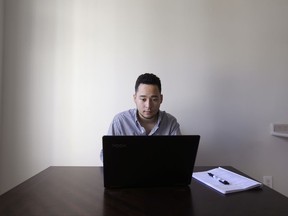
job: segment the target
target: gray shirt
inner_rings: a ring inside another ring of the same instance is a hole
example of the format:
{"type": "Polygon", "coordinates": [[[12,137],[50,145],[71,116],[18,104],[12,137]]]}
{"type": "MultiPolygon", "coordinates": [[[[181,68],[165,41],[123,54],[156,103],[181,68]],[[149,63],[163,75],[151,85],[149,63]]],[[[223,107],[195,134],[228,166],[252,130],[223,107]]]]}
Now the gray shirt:
{"type": "MultiPolygon", "coordinates": [[[[137,109],[135,108],[136,109],[131,109],[120,113],[115,116],[109,128],[107,136],[108,135],[147,135],[144,127],[141,126],[137,118],[137,109]]],[[[165,112],[166,111],[159,111],[159,115],[157,123],[154,127],[149,134],[150,135],[181,135],[180,126],[175,117],[170,114],[165,112]]],[[[101,161],[103,161],[103,150],[101,150],[100,157],[101,161]]]]}
{"type": "MultiPolygon", "coordinates": [[[[137,118],[137,109],[131,109],[120,113],[115,116],[110,126],[108,131],[108,135],[147,135],[145,129],[140,124],[137,118]]],[[[157,123],[148,135],[181,135],[180,126],[175,117],[170,114],[165,112],[166,111],[159,111],[159,114],[157,123]]]]}

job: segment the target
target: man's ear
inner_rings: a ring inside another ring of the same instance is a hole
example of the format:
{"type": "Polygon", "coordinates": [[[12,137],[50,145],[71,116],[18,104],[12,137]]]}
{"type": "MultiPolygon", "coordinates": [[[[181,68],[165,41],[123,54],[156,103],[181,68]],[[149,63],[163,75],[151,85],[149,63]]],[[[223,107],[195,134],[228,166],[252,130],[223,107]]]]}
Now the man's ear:
{"type": "Polygon", "coordinates": [[[160,98],[160,103],[164,102],[163,101],[163,95],[161,93],[160,98]]]}
{"type": "Polygon", "coordinates": [[[136,100],[136,94],[134,94],[133,97],[134,103],[136,100]]]}

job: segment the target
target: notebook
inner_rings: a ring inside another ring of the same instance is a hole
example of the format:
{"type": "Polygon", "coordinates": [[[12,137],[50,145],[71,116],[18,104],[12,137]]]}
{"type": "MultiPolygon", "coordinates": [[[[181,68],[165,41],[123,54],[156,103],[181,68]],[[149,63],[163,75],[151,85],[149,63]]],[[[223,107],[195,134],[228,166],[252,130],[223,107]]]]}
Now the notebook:
{"type": "Polygon", "coordinates": [[[244,191],[249,190],[253,188],[258,188],[262,186],[262,183],[261,183],[250,178],[244,176],[223,168],[222,167],[218,167],[210,170],[198,172],[193,173],[193,177],[199,181],[216,190],[224,194],[225,194],[244,191]]]}
{"type": "Polygon", "coordinates": [[[103,136],[103,158],[104,188],[150,187],[184,186],[190,185],[200,139],[200,135],[183,135],[179,136],[103,136]]]}

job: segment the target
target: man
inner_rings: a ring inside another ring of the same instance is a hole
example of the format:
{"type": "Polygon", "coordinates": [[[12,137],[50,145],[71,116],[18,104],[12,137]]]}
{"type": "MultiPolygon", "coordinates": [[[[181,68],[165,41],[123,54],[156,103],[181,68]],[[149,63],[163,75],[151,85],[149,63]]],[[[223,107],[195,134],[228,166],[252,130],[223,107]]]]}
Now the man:
{"type": "Polygon", "coordinates": [[[161,93],[161,81],[157,76],[153,74],[146,73],[139,76],[135,84],[135,93],[133,96],[136,107],[135,109],[131,109],[120,113],[115,116],[109,128],[108,135],[181,135],[180,126],[175,117],[170,114],[160,110],[160,106],[163,100],[163,96],[161,93]]]}
{"type": "MultiPolygon", "coordinates": [[[[161,93],[161,80],[155,75],[146,73],[139,76],[135,84],[135,93],[133,96],[136,108],[125,111],[120,113],[115,116],[109,128],[107,135],[181,135],[180,126],[175,117],[170,114],[160,110],[160,106],[163,100],[163,96],[161,93]]],[[[103,150],[101,150],[100,157],[101,161],[103,161],[103,150]]]]}

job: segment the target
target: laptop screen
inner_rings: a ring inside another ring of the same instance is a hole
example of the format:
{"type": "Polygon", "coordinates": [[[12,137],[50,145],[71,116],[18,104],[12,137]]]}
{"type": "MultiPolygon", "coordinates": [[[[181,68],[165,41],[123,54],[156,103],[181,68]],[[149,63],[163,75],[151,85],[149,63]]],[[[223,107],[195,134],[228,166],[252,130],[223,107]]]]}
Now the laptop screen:
{"type": "Polygon", "coordinates": [[[138,187],[146,187],[179,186],[186,186],[190,184],[197,153],[200,137],[199,135],[182,135],[180,136],[103,136],[103,151],[104,187],[109,188],[138,187]]]}

